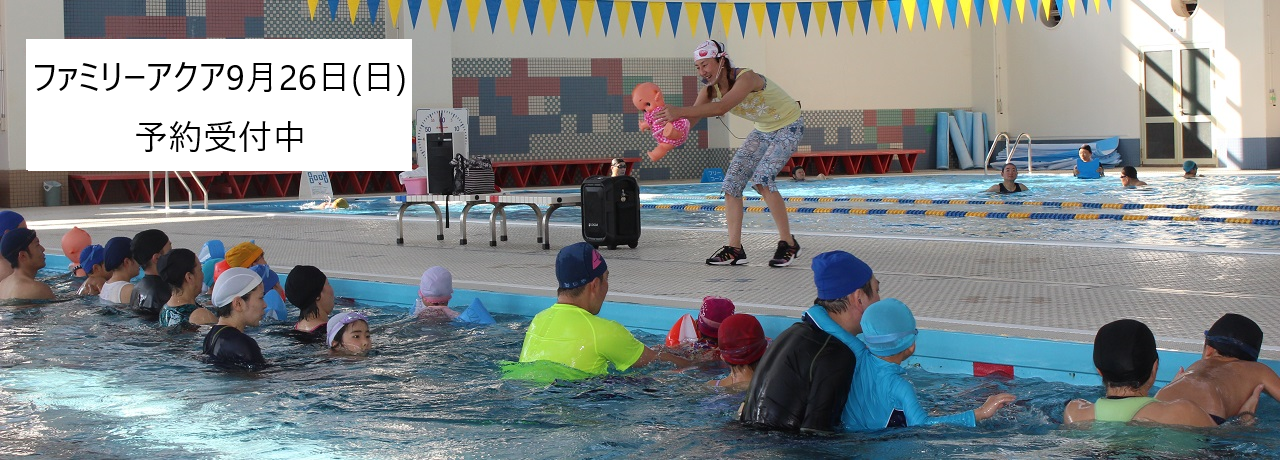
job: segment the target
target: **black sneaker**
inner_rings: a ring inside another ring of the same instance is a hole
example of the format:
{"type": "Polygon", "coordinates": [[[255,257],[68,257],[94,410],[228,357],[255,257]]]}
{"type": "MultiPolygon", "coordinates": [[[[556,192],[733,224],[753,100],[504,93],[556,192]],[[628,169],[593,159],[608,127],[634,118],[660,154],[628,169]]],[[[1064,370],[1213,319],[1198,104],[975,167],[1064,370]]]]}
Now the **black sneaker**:
{"type": "Polygon", "coordinates": [[[769,266],[774,267],[785,267],[790,265],[800,254],[801,249],[797,241],[793,238],[796,243],[794,247],[784,241],[779,241],[778,246],[773,258],[769,262],[769,266]]]}
{"type": "Polygon", "coordinates": [[[706,259],[707,265],[741,265],[747,263],[745,251],[741,248],[730,246],[724,246],[719,250],[710,258],[706,259]]]}

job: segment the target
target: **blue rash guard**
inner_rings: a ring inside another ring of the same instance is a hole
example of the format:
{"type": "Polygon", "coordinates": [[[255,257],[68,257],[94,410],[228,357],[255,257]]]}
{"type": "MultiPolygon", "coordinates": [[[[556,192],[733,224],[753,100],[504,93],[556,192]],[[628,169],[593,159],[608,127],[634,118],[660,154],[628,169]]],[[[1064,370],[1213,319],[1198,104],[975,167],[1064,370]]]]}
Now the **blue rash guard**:
{"type": "Polygon", "coordinates": [[[900,365],[888,362],[872,354],[863,342],[837,325],[823,309],[817,308],[808,312],[814,322],[852,349],[857,357],[854,377],[841,419],[844,431],[876,430],[889,427],[946,424],[976,427],[976,418],[972,410],[946,416],[932,417],[921,407],[914,386],[901,375],[905,372],[900,365]]]}

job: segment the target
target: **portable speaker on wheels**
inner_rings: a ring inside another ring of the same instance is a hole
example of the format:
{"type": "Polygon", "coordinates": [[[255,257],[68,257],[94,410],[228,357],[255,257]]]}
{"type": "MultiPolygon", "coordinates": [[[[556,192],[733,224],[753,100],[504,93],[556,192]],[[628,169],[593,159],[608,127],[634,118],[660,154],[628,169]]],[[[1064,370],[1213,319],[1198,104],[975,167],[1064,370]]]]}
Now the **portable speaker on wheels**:
{"type": "Polygon", "coordinates": [[[626,245],[631,248],[637,247],[641,231],[639,193],[638,183],[633,176],[593,176],[584,180],[581,187],[581,196],[582,232],[584,240],[596,247],[606,246],[610,249],[615,249],[620,245],[626,245]]]}

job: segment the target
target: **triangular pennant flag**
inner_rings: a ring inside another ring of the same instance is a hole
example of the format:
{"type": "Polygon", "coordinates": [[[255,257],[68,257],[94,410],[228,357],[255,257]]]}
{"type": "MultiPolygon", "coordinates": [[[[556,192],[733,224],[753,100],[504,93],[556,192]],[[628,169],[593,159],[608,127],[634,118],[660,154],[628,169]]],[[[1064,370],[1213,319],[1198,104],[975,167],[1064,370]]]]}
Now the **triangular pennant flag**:
{"type": "Polygon", "coordinates": [[[764,3],[750,3],[751,10],[756,23],[758,36],[763,36],[763,27],[766,16],[765,7],[764,3]]]}
{"type": "Polygon", "coordinates": [[[810,14],[812,7],[812,2],[797,2],[796,5],[800,18],[803,32],[807,37],[810,14]]]}
{"type": "Polygon", "coordinates": [[[466,0],[468,19],[471,31],[474,31],[476,22],[479,15],[481,0],[466,0]]]}
{"type": "Polygon", "coordinates": [[[411,23],[414,28],[416,28],[416,22],[418,17],[418,13],[422,4],[422,0],[408,0],[409,11],[411,18],[411,23]]]}
{"type": "Polygon", "coordinates": [[[456,25],[458,18],[461,6],[461,0],[446,0],[448,7],[449,13],[450,11],[452,29],[456,31],[456,25]]]}
{"type": "Polygon", "coordinates": [[[566,23],[567,35],[571,36],[572,28],[576,12],[577,0],[561,0],[561,7],[564,13],[565,23],[566,23]]]}
{"type": "Polygon", "coordinates": [[[548,36],[550,36],[554,21],[556,5],[555,0],[540,0],[540,9],[542,10],[542,14],[545,26],[548,36]]]}
{"type": "Polygon", "coordinates": [[[1005,14],[1006,23],[1011,23],[1011,16],[1013,7],[1012,0],[1003,0],[1003,10],[1005,14]]]}
{"type": "Polygon", "coordinates": [[[649,4],[643,0],[639,2],[631,2],[632,10],[634,14],[636,22],[638,36],[643,36],[643,30],[645,18],[649,4]]]}
{"type": "MultiPolygon", "coordinates": [[[[901,13],[901,0],[888,0],[888,4],[890,16],[893,22],[895,33],[898,29],[899,25],[899,20],[901,13]]],[[[883,10],[879,12],[883,15],[883,10]]],[[[884,23],[881,21],[881,25],[884,23]]]]}
{"type": "Polygon", "coordinates": [[[539,0],[523,0],[526,18],[528,23],[531,35],[536,31],[536,19],[538,11],[539,0]]]}
{"type": "Polygon", "coordinates": [[[749,15],[749,10],[751,3],[741,2],[739,3],[734,3],[736,13],[742,36],[745,38],[747,19],[749,15]]]}
{"type": "Polygon", "coordinates": [[[486,10],[491,27],[491,33],[496,32],[496,23],[501,7],[502,0],[485,0],[486,10]]]}
{"type": "Polygon", "coordinates": [[[956,26],[956,21],[958,9],[958,0],[945,0],[949,12],[951,24],[954,30],[956,26]]]}
{"type": "Polygon", "coordinates": [[[328,0],[329,12],[330,12],[331,20],[336,20],[336,11],[337,13],[338,0],[328,0]]]}
{"type": "Polygon", "coordinates": [[[388,4],[387,4],[393,24],[393,27],[397,27],[398,23],[399,12],[403,2],[400,0],[390,0],[388,4]]]}
{"type": "Polygon", "coordinates": [[[593,14],[596,4],[595,0],[577,0],[578,6],[582,13],[581,17],[584,27],[584,36],[589,36],[591,25],[594,20],[593,14]]]}
{"type": "Polygon", "coordinates": [[[864,34],[869,34],[869,26],[872,10],[870,3],[871,2],[861,1],[859,3],[859,12],[861,16],[864,29],[864,34]]]}
{"type": "MultiPolygon", "coordinates": [[[[682,2],[666,2],[666,5],[668,16],[671,22],[673,37],[675,37],[678,31],[682,6],[682,2]]],[[[696,23],[691,20],[691,28],[696,28],[696,23]]]]}
{"type": "Polygon", "coordinates": [[[440,16],[440,9],[443,4],[443,0],[428,0],[428,5],[429,13],[431,17],[433,30],[438,26],[438,20],[440,16]]]}
{"type": "Polygon", "coordinates": [[[780,10],[780,3],[776,2],[765,2],[765,8],[767,12],[772,33],[775,38],[778,27],[778,21],[780,10]]]}
{"type": "MultiPolygon", "coordinates": [[[[688,18],[688,22],[692,37],[697,38],[697,33],[698,20],[700,15],[704,9],[704,5],[697,2],[684,2],[684,9],[688,18]]],[[[709,18],[706,25],[708,31],[708,35],[710,35],[713,24],[713,19],[709,18]]],[[[714,7],[710,10],[714,13],[714,7]]]]}
{"type": "Polygon", "coordinates": [[[734,4],[726,2],[724,3],[717,3],[716,8],[721,19],[724,34],[727,38],[730,35],[734,4]]]}
{"type": "Polygon", "coordinates": [[[376,24],[377,13],[379,9],[379,4],[380,0],[368,0],[371,24],[376,24]]]}
{"type": "Polygon", "coordinates": [[[1015,0],[1015,4],[1017,8],[1020,23],[1025,23],[1025,18],[1026,0],[1015,0]]]}
{"type": "Polygon", "coordinates": [[[666,10],[666,3],[662,2],[649,2],[649,14],[652,19],[654,28],[653,33],[656,38],[661,32],[661,26],[663,21],[663,17],[666,10]]]}
{"type": "Polygon", "coordinates": [[[614,2],[611,0],[584,0],[588,2],[595,2],[598,7],[602,23],[603,33],[607,36],[610,24],[614,2]]]}
{"type": "Polygon", "coordinates": [[[350,24],[354,24],[360,5],[360,0],[347,0],[348,7],[350,20],[350,24]]]}
{"type": "MultiPolygon", "coordinates": [[[[942,21],[945,5],[944,0],[922,0],[922,2],[928,2],[929,8],[924,8],[924,10],[932,9],[932,14],[937,28],[941,31],[942,21]]],[[[928,19],[928,11],[922,11],[922,15],[926,23],[928,19]]]]}
{"type": "Polygon", "coordinates": [[[1112,10],[1112,0],[1107,0],[1107,3],[1109,11],[1112,10]]]}
{"type": "Polygon", "coordinates": [[[788,37],[790,36],[792,31],[795,14],[797,7],[794,2],[783,2],[781,5],[783,19],[787,28],[788,37]]]}
{"type": "Polygon", "coordinates": [[[1038,21],[1041,19],[1039,6],[1042,4],[1047,4],[1047,0],[1027,0],[1029,6],[1031,10],[1033,19],[1038,21]]]}
{"type": "MultiPolygon", "coordinates": [[[[1077,0],[1067,0],[1071,17],[1075,18],[1076,6],[1077,0]]],[[[1062,11],[1062,4],[1064,0],[1057,0],[1059,7],[1059,11],[1062,11]]]]}
{"type": "Polygon", "coordinates": [[[630,1],[621,1],[616,3],[622,35],[625,36],[627,25],[631,16],[632,6],[630,1]]]}
{"type": "Polygon", "coordinates": [[[507,13],[511,33],[514,34],[517,26],[517,20],[519,13],[521,0],[503,0],[507,13]]]}
{"type": "Polygon", "coordinates": [[[932,8],[932,4],[931,0],[918,0],[917,2],[919,6],[920,16],[923,31],[926,30],[929,23],[932,8]]]}
{"type": "MultiPolygon", "coordinates": [[[[960,0],[960,5],[962,16],[964,20],[966,28],[970,27],[970,20],[972,15],[972,11],[973,5],[974,0],[960,0]]],[[[977,0],[980,2],[983,0],[977,0]]]]}
{"type": "Polygon", "coordinates": [[[1082,5],[1084,13],[1087,15],[1088,13],[1089,0],[1082,0],[1082,5]]]}
{"type": "Polygon", "coordinates": [[[983,25],[983,20],[985,9],[986,0],[973,0],[973,2],[976,14],[976,18],[979,26],[983,25]]]}
{"type": "MultiPolygon", "coordinates": [[[[714,24],[716,15],[717,3],[711,2],[704,2],[700,4],[708,36],[713,35],[714,24]]],[[[728,31],[728,23],[726,22],[725,34],[727,35],[728,31]]]]}
{"type": "Polygon", "coordinates": [[[1094,11],[1100,13],[1101,11],[1101,5],[1100,0],[1094,0],[1094,11]]]}
{"type": "Polygon", "coordinates": [[[819,29],[820,36],[824,34],[825,30],[825,24],[827,20],[828,2],[821,1],[812,4],[816,19],[816,23],[819,29]]]}
{"type": "Polygon", "coordinates": [[[916,15],[916,0],[902,0],[904,17],[906,21],[909,30],[913,30],[914,22],[916,15]]]}
{"type": "Polygon", "coordinates": [[[319,0],[307,0],[309,13],[310,13],[310,19],[314,20],[316,11],[318,6],[319,0]]]}

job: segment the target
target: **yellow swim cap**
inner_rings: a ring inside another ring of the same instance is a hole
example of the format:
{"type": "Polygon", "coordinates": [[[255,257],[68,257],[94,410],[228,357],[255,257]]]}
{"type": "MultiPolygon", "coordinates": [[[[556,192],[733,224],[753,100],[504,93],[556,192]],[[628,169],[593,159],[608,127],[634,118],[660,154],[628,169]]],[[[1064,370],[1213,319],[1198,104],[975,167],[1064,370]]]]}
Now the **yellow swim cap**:
{"type": "Polygon", "coordinates": [[[337,198],[333,203],[333,207],[338,208],[349,208],[349,203],[343,198],[337,198]]]}

